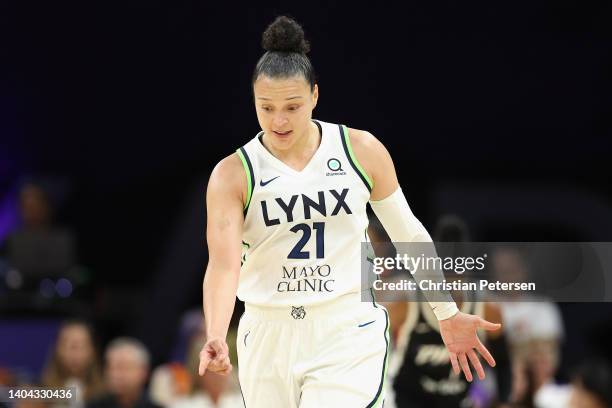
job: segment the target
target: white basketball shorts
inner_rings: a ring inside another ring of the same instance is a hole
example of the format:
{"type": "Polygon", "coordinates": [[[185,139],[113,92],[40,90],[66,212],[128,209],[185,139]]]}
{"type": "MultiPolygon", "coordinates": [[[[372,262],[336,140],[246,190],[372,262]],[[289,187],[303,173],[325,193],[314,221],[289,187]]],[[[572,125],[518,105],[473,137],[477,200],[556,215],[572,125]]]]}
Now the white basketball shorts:
{"type": "Polygon", "coordinates": [[[245,305],[245,312],[239,322],[237,344],[239,378],[246,408],[332,408],[382,407],[384,403],[384,381],[386,373],[389,348],[389,323],[387,311],[384,307],[373,302],[362,302],[359,294],[349,294],[321,305],[310,306],[264,307],[245,305]]]}

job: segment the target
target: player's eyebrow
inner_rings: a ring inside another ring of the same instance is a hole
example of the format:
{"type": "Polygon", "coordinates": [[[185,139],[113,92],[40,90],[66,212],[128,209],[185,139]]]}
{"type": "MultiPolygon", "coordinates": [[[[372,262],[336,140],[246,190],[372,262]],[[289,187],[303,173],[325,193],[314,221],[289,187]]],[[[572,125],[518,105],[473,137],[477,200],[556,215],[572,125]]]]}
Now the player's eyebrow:
{"type": "MultiPolygon", "coordinates": [[[[285,100],[289,100],[302,98],[304,97],[297,95],[299,96],[291,96],[287,98],[285,98],[285,100]]],[[[262,97],[257,97],[257,99],[269,101],[273,99],[270,98],[262,97]]]]}

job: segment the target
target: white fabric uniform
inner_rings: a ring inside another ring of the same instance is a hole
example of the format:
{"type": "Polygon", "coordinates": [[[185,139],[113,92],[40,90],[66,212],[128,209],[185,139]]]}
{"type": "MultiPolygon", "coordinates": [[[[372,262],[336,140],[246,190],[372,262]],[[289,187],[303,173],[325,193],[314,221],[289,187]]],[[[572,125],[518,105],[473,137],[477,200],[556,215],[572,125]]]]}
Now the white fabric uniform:
{"type": "Polygon", "coordinates": [[[239,377],[246,407],[368,407],[381,406],[383,402],[388,343],[388,319],[386,310],[372,301],[361,302],[361,242],[368,240],[366,230],[368,223],[366,208],[372,183],[354,158],[346,127],[315,120],[321,134],[321,144],[303,171],[293,170],[271,154],[263,145],[258,135],[238,151],[246,171],[249,185],[243,236],[243,263],[240,274],[238,296],[245,304],[245,312],[239,324],[237,345],[239,361],[239,377]]]}

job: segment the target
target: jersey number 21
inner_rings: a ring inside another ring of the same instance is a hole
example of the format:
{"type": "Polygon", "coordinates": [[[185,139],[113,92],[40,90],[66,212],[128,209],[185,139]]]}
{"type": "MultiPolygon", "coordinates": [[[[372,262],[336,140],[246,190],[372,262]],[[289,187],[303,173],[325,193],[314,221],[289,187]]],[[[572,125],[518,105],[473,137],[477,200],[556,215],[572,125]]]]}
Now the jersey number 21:
{"type": "Polygon", "coordinates": [[[314,222],[312,228],[308,224],[304,223],[296,224],[289,230],[295,233],[302,232],[302,235],[300,239],[289,253],[288,258],[293,259],[310,259],[310,251],[303,251],[303,248],[310,239],[313,228],[316,232],[316,258],[324,258],[324,232],[325,222],[314,222]]]}

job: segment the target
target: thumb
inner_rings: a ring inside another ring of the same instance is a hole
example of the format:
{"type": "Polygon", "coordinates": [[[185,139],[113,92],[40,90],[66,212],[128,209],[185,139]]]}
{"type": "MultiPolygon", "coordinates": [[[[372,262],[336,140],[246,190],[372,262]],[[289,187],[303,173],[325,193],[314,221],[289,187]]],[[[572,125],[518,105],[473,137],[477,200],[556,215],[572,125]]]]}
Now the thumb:
{"type": "Polygon", "coordinates": [[[200,362],[198,372],[200,376],[203,376],[211,360],[207,353],[203,351],[200,355],[200,362]]]}
{"type": "Polygon", "coordinates": [[[481,318],[480,318],[478,326],[483,329],[491,331],[492,330],[497,330],[502,327],[500,323],[493,323],[488,321],[481,318]]]}

